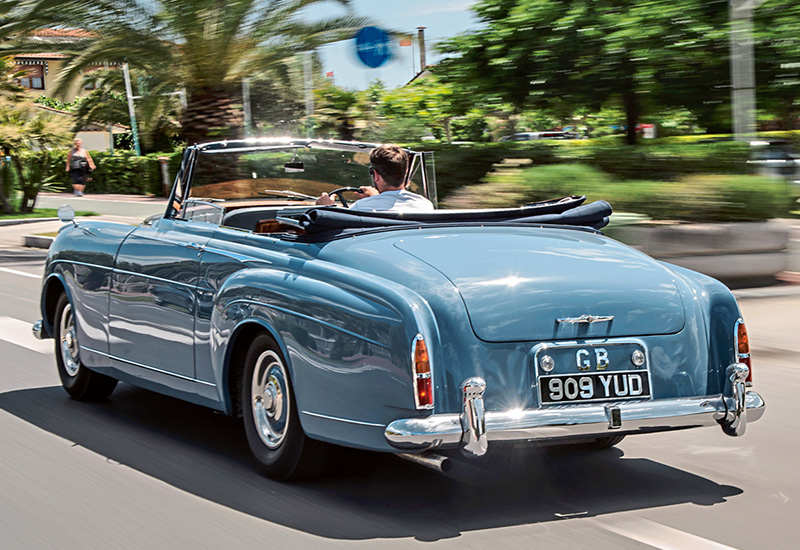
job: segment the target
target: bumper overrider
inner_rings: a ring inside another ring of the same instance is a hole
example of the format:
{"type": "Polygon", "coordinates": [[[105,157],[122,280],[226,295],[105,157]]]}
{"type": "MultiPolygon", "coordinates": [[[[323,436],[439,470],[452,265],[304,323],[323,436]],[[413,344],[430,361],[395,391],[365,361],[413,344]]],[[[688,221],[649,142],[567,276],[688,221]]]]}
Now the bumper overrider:
{"type": "Polygon", "coordinates": [[[713,396],[543,407],[535,410],[485,411],[483,397],[486,385],[482,378],[469,378],[461,384],[462,410],[460,414],[436,414],[422,418],[399,419],[389,424],[385,430],[385,438],[395,448],[407,451],[418,451],[460,447],[463,454],[477,458],[486,453],[489,441],[527,441],[601,437],[665,431],[719,425],[727,435],[743,436],[747,422],[757,421],[764,414],[765,402],[758,393],[746,390],[745,382],[749,369],[743,364],[729,365],[726,388],[723,395],[713,396]]]}

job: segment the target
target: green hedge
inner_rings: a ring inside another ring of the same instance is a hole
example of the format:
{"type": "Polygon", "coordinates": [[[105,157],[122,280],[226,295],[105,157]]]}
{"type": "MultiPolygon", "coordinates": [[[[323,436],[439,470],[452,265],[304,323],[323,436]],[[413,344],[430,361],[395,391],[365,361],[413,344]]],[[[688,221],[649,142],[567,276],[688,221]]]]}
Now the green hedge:
{"type": "Polygon", "coordinates": [[[455,145],[428,143],[410,144],[411,149],[434,152],[438,194],[440,199],[446,198],[454,190],[463,186],[479,184],[494,166],[506,159],[530,160],[535,165],[578,163],[594,167],[619,179],[669,181],[696,174],[748,174],[752,169],[747,163],[750,148],[748,144],[737,142],[690,143],[670,142],[647,143],[636,146],[620,145],[592,140],[572,140],[568,141],[540,141],[455,145]]]}
{"type": "Polygon", "coordinates": [[[449,207],[464,208],[515,206],[529,202],[567,195],[586,195],[588,201],[607,200],[616,211],[643,214],[653,219],[711,222],[734,221],[754,221],[787,216],[794,202],[793,192],[784,181],[758,176],[717,174],[689,175],[674,181],[615,180],[596,168],[584,165],[566,164],[521,168],[507,165],[489,175],[483,184],[466,187],[453,194],[444,204],[449,207]]]}
{"type": "MultiPolygon", "coordinates": [[[[169,175],[171,184],[180,166],[181,152],[151,154],[139,157],[129,151],[102,152],[98,151],[89,152],[96,165],[97,169],[91,173],[92,181],[87,183],[86,193],[140,194],[163,195],[162,179],[158,157],[163,156],[169,157],[169,175]]],[[[69,173],[65,172],[67,151],[56,154],[38,153],[43,162],[49,163],[50,173],[56,176],[55,183],[60,184],[66,189],[70,189],[71,179],[69,173]]]]}

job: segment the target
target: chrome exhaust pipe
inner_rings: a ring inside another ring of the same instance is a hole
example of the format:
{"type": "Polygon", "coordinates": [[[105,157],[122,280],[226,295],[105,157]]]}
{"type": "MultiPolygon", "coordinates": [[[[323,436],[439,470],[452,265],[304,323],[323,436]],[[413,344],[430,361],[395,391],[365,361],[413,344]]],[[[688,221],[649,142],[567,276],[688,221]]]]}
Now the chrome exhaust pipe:
{"type": "Polygon", "coordinates": [[[427,452],[419,454],[403,453],[395,453],[395,456],[441,473],[449,472],[452,468],[452,462],[450,458],[431,452],[427,452]]]}

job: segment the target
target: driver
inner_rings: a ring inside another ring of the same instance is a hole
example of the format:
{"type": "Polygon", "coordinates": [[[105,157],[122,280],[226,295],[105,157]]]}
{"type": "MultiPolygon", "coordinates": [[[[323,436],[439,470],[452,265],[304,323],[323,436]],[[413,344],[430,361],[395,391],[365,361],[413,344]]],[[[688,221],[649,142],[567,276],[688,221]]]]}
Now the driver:
{"type": "MultiPolygon", "coordinates": [[[[370,172],[374,186],[361,186],[360,198],[350,206],[350,210],[363,211],[430,211],[434,209],[433,204],[426,198],[405,189],[409,158],[407,152],[395,145],[381,145],[370,152],[370,172]]],[[[334,201],[327,193],[323,193],[316,201],[316,205],[333,205],[334,201]]]]}

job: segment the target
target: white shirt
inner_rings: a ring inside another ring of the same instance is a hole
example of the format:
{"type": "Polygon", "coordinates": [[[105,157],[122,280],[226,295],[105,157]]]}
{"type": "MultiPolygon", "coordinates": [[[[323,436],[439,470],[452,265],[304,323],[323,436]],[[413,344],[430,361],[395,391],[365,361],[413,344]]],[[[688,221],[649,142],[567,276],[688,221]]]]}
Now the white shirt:
{"type": "Polygon", "coordinates": [[[388,211],[401,212],[410,211],[425,212],[434,210],[433,204],[427,199],[414,193],[404,190],[388,191],[372,196],[357,200],[350,207],[351,210],[360,211],[388,211]]]}

